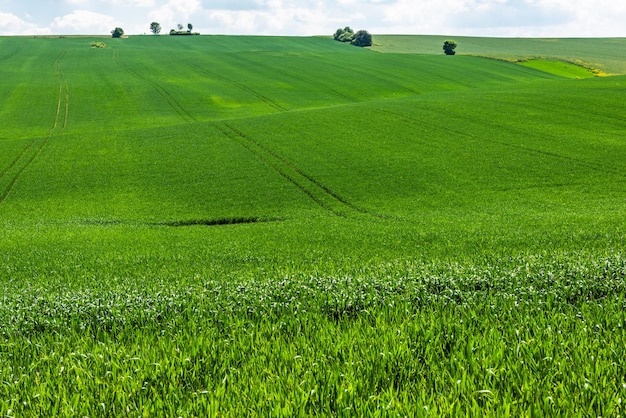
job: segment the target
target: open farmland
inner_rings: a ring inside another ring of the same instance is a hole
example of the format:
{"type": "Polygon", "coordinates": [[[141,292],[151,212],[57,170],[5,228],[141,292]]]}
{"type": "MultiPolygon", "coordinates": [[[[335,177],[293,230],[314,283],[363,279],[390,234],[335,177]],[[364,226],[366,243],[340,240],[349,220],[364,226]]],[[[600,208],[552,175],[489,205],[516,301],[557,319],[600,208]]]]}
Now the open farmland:
{"type": "Polygon", "coordinates": [[[8,416],[283,416],[306,415],[357,416],[624,416],[626,407],[626,253],[626,71],[606,51],[624,57],[624,40],[567,40],[566,58],[532,40],[473,40],[466,56],[461,38],[457,56],[443,56],[438,37],[431,52],[423,49],[430,37],[379,38],[373,52],[321,38],[196,36],[106,39],[107,49],[89,48],[94,38],[0,38],[0,414],[8,416]],[[614,75],[595,78],[593,69],[614,75]]]}

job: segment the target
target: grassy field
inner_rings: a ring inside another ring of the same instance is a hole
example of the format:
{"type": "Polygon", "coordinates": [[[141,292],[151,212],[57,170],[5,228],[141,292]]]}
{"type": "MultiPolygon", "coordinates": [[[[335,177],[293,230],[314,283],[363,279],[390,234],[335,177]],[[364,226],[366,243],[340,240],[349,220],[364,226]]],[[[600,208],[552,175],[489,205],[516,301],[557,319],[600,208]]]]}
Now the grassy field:
{"type": "Polygon", "coordinates": [[[571,63],[606,74],[622,75],[626,73],[626,63],[622,58],[626,52],[626,38],[605,38],[601,39],[587,38],[491,38],[475,37],[433,36],[378,35],[375,39],[373,49],[380,52],[420,54],[438,54],[442,52],[443,42],[448,39],[453,39],[457,41],[457,54],[483,56],[512,61],[524,61],[538,59],[547,59],[558,62],[562,61],[571,63]]]}
{"type": "Polygon", "coordinates": [[[458,56],[442,55],[443,37],[378,36],[371,51],[321,38],[199,36],[195,37],[138,36],[127,39],[105,39],[107,49],[89,47],[101,38],[0,38],[0,229],[0,414],[4,416],[477,416],[621,416],[625,414],[626,302],[626,101],[626,71],[612,52],[624,48],[625,40],[511,40],[458,38],[458,56]],[[616,75],[596,78],[598,71],[616,75]]]}

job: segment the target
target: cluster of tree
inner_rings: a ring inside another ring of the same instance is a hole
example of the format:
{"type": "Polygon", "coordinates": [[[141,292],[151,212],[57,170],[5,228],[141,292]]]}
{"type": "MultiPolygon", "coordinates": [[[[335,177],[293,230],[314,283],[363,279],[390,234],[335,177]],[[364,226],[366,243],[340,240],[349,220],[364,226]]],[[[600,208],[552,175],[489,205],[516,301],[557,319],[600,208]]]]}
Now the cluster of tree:
{"type": "Polygon", "coordinates": [[[346,27],[342,29],[338,28],[333,37],[336,41],[343,42],[348,42],[356,46],[364,47],[372,45],[372,37],[367,30],[360,30],[355,33],[350,27],[346,27]]]}
{"type": "Polygon", "coordinates": [[[183,24],[177,24],[178,30],[171,29],[169,33],[171,35],[199,35],[199,33],[197,32],[192,32],[193,26],[190,22],[187,25],[187,31],[183,31],[183,24]]]}

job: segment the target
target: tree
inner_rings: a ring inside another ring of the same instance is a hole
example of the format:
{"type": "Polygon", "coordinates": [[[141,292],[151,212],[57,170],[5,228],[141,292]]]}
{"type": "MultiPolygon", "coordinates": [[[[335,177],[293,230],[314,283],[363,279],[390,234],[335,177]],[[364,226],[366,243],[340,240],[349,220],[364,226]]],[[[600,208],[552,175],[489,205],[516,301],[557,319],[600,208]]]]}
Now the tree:
{"type": "Polygon", "coordinates": [[[354,31],[348,26],[347,25],[344,29],[338,28],[333,37],[336,41],[343,42],[351,42],[354,38],[354,31]]]}
{"type": "Polygon", "coordinates": [[[182,32],[183,26],[182,24],[178,24],[177,26],[180,32],[181,30],[182,32]]]}
{"type": "Polygon", "coordinates": [[[191,33],[193,28],[193,25],[190,23],[188,23],[187,28],[188,28],[188,32],[191,33]]]}
{"type": "Polygon", "coordinates": [[[120,38],[124,35],[124,31],[122,28],[118,27],[116,27],[111,33],[113,38],[120,38]]]}
{"type": "Polygon", "coordinates": [[[360,30],[354,34],[354,38],[351,42],[353,45],[362,47],[371,46],[372,44],[372,37],[370,33],[368,31],[364,30],[360,30]]]}
{"type": "Polygon", "coordinates": [[[457,43],[453,40],[446,40],[443,45],[443,49],[445,54],[448,55],[455,55],[455,50],[457,46],[457,43]]]}
{"type": "Polygon", "coordinates": [[[150,29],[152,33],[156,35],[160,33],[161,31],[161,27],[159,23],[157,22],[152,22],[150,25],[150,29]]]}

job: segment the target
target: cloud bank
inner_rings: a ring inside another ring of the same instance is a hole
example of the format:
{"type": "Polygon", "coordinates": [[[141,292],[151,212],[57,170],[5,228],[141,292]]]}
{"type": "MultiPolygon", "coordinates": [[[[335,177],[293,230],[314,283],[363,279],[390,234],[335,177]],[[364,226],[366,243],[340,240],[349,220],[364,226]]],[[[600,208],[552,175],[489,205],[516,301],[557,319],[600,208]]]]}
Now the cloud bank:
{"type": "Polygon", "coordinates": [[[590,36],[625,37],[626,2],[611,0],[477,0],[226,0],[61,0],[33,2],[18,0],[3,0],[0,4],[0,35],[79,34],[108,34],[116,26],[122,26],[128,34],[149,33],[149,23],[158,21],[166,32],[180,24],[192,23],[195,30],[205,34],[306,35],[330,35],[338,28],[348,25],[356,29],[365,29],[376,34],[441,34],[479,36],[585,37],[590,36]]]}

